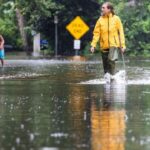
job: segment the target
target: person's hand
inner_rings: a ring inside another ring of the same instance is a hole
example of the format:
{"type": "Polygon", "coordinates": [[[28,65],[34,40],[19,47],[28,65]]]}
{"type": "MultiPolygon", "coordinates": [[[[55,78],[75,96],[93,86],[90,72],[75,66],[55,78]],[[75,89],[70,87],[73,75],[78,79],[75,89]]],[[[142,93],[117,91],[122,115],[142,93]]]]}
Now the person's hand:
{"type": "Polygon", "coordinates": [[[95,49],[96,48],[92,47],[90,49],[91,53],[94,53],[95,49]]]}
{"type": "Polygon", "coordinates": [[[123,53],[125,52],[125,48],[122,47],[121,50],[122,54],[123,53]]]}

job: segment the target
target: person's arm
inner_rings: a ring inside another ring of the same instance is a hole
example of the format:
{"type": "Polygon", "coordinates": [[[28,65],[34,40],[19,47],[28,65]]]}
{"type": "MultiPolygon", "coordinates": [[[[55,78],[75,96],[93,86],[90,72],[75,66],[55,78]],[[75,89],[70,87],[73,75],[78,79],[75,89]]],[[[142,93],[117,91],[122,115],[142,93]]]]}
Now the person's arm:
{"type": "Polygon", "coordinates": [[[3,48],[4,46],[4,42],[5,42],[3,37],[4,36],[0,35],[1,42],[0,43],[0,48],[3,48]]]}
{"type": "Polygon", "coordinates": [[[94,50],[98,41],[100,37],[100,24],[99,19],[96,23],[93,33],[93,39],[91,43],[91,52],[94,52],[94,50]]]}
{"type": "Polygon", "coordinates": [[[123,27],[122,23],[119,17],[118,18],[117,24],[118,26],[118,31],[120,44],[120,49],[121,47],[122,52],[124,52],[126,48],[125,43],[125,39],[123,27]]]}

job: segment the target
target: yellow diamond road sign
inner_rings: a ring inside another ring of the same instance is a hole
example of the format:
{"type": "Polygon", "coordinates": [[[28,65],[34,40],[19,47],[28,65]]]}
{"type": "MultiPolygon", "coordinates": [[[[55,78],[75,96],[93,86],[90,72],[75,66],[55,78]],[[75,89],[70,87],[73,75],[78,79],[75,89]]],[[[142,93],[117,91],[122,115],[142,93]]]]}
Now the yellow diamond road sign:
{"type": "Polygon", "coordinates": [[[70,22],[66,27],[66,28],[71,34],[75,39],[80,39],[89,29],[88,25],[86,25],[86,23],[81,19],[82,18],[78,16],[70,22]]]}

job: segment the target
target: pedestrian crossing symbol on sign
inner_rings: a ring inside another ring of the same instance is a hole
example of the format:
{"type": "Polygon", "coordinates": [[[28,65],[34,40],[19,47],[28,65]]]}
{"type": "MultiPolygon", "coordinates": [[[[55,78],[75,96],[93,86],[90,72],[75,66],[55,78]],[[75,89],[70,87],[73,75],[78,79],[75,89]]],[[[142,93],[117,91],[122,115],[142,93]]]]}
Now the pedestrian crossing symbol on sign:
{"type": "Polygon", "coordinates": [[[81,19],[82,18],[78,16],[70,22],[66,27],[66,28],[74,38],[78,40],[79,39],[86,33],[89,29],[88,25],[81,19]]]}

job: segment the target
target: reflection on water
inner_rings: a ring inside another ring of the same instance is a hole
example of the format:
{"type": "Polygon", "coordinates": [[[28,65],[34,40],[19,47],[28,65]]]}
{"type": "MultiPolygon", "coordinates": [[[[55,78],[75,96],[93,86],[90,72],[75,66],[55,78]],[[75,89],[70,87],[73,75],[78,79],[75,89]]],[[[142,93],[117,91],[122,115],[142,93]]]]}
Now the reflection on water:
{"type": "MultiPolygon", "coordinates": [[[[74,86],[71,84],[70,83],[69,90],[68,101],[69,103],[68,108],[70,116],[71,122],[71,127],[72,135],[74,135],[74,141],[72,146],[78,148],[87,148],[89,147],[88,144],[86,135],[88,130],[88,128],[86,132],[86,125],[85,126],[86,117],[84,118],[86,107],[86,106],[88,103],[85,98],[87,93],[86,89],[83,88],[79,86],[78,85],[74,86]],[[83,144],[81,143],[84,141],[86,141],[87,143],[83,144]]],[[[71,76],[71,78],[75,78],[79,76],[78,72],[74,72],[71,76]]],[[[80,72],[80,75],[85,76],[86,76],[85,72],[80,72]]],[[[80,65],[76,65],[76,67],[80,67],[80,65]]]]}
{"type": "Polygon", "coordinates": [[[74,57],[69,57],[69,60],[78,61],[86,61],[86,57],[78,56],[72,56],[74,57]]]}
{"type": "Polygon", "coordinates": [[[127,85],[125,84],[119,84],[114,83],[110,84],[106,84],[104,85],[103,96],[103,101],[106,102],[112,103],[112,102],[116,103],[117,102],[121,102],[119,103],[124,104],[126,100],[126,91],[127,85]]]}
{"type": "Polygon", "coordinates": [[[125,116],[126,112],[124,106],[125,106],[126,96],[126,89],[124,85],[118,87],[115,85],[104,85],[104,90],[103,92],[101,101],[99,106],[94,102],[92,102],[91,111],[91,117],[92,137],[91,141],[92,145],[92,150],[124,150],[125,148],[125,130],[126,126],[125,121],[125,116]]]}

